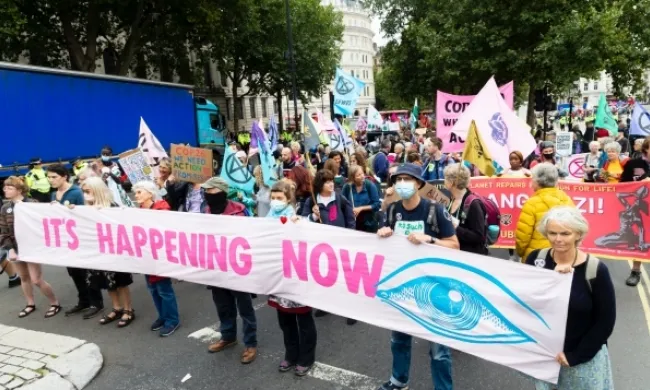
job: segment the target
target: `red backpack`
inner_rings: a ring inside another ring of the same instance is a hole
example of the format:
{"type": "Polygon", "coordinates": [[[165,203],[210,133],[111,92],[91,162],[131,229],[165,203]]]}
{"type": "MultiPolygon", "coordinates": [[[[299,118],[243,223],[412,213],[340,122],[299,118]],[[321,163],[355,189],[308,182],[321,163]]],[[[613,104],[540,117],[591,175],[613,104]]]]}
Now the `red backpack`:
{"type": "Polygon", "coordinates": [[[488,198],[472,192],[467,197],[463,206],[463,215],[467,217],[471,204],[475,201],[479,201],[485,214],[486,222],[486,230],[484,235],[486,246],[490,246],[496,243],[500,234],[500,224],[501,216],[500,211],[495,202],[488,198]]]}

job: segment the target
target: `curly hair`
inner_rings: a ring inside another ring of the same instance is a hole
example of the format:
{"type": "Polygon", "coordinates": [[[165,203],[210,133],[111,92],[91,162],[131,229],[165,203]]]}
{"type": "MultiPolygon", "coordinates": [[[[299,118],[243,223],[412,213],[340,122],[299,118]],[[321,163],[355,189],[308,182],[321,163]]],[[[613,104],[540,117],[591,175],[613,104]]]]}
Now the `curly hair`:
{"type": "Polygon", "coordinates": [[[29,192],[29,187],[26,183],[23,177],[15,176],[10,176],[5,180],[3,185],[13,187],[17,190],[24,196],[26,196],[29,192]]]}

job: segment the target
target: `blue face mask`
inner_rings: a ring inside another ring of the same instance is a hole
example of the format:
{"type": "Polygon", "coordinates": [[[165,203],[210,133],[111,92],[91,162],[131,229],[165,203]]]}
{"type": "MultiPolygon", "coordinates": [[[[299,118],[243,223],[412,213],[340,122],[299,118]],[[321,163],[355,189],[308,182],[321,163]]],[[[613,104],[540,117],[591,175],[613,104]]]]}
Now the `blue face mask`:
{"type": "Polygon", "coordinates": [[[400,197],[405,200],[412,198],[416,191],[414,183],[401,180],[396,182],[395,186],[395,190],[400,197]]]}
{"type": "Polygon", "coordinates": [[[280,212],[284,210],[288,205],[286,202],[284,202],[277,200],[271,200],[270,204],[270,208],[275,212],[280,212]]]}
{"type": "Polygon", "coordinates": [[[109,162],[111,160],[110,157],[111,156],[102,155],[101,158],[103,162],[109,162]]]}

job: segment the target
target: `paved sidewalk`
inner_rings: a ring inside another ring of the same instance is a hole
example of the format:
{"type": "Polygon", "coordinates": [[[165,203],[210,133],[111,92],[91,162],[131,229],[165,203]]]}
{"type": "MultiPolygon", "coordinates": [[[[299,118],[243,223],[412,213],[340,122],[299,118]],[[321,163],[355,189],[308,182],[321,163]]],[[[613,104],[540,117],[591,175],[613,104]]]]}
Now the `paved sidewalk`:
{"type": "Polygon", "coordinates": [[[15,389],[26,390],[82,390],[99,372],[103,364],[103,358],[97,345],[75,338],[49,333],[39,332],[0,324],[0,390],[11,390],[15,389]]]}

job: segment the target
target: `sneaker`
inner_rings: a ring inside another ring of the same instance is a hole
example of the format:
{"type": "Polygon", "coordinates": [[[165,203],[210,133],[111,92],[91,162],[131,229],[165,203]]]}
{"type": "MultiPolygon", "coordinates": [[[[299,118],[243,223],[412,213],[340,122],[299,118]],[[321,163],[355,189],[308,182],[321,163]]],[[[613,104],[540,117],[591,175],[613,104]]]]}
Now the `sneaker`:
{"type": "Polygon", "coordinates": [[[72,315],[77,314],[84,311],[88,309],[88,306],[83,306],[78,304],[65,312],[65,316],[69,316],[72,315]]]}
{"type": "Polygon", "coordinates": [[[313,365],[307,366],[301,366],[299,365],[295,367],[295,375],[301,377],[307,375],[308,372],[312,369],[313,365]]]}
{"type": "Polygon", "coordinates": [[[211,353],[217,353],[222,351],[237,344],[237,340],[228,341],[222,339],[215,343],[209,345],[208,350],[211,353]]]}
{"type": "Polygon", "coordinates": [[[103,307],[91,306],[87,309],[89,310],[83,315],[83,319],[85,320],[93,318],[103,311],[103,307]]]}
{"type": "Polygon", "coordinates": [[[408,386],[403,386],[401,387],[394,384],[390,381],[389,381],[385,383],[380,387],[379,386],[378,390],[408,390],[408,386]]]}
{"type": "Polygon", "coordinates": [[[11,288],[16,287],[21,285],[21,279],[19,276],[15,276],[14,278],[9,279],[8,283],[8,287],[11,288]]]}
{"type": "Polygon", "coordinates": [[[640,271],[632,270],[630,276],[627,278],[626,283],[629,286],[634,287],[638,285],[640,281],[641,277],[641,273],[640,271]]]}
{"type": "Polygon", "coordinates": [[[349,325],[353,325],[357,323],[357,320],[349,318],[346,319],[346,324],[349,325]]]}
{"type": "Polygon", "coordinates": [[[164,321],[160,319],[157,319],[157,320],[153,322],[150,329],[152,330],[150,331],[158,331],[163,328],[164,324],[164,321]]]}
{"type": "Polygon", "coordinates": [[[288,362],[290,361],[284,360],[283,360],[278,367],[279,372],[287,372],[294,368],[295,366],[295,364],[288,362]]]}
{"type": "Polygon", "coordinates": [[[314,316],[317,317],[323,317],[328,315],[330,313],[317,309],[315,312],[314,316]]]}
{"type": "Polygon", "coordinates": [[[165,326],[160,329],[160,337],[166,337],[170,336],[180,327],[180,323],[173,326],[165,326]]]}
{"type": "Polygon", "coordinates": [[[249,364],[253,362],[256,359],[257,355],[257,348],[255,347],[246,347],[241,356],[241,360],[240,360],[242,364],[249,364]]]}

